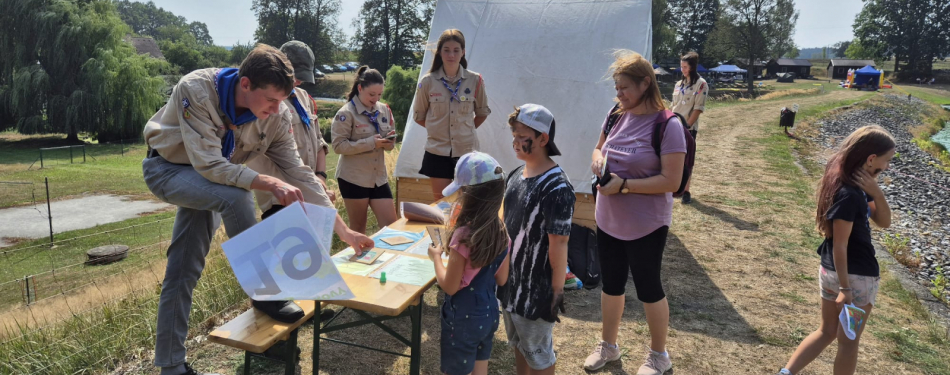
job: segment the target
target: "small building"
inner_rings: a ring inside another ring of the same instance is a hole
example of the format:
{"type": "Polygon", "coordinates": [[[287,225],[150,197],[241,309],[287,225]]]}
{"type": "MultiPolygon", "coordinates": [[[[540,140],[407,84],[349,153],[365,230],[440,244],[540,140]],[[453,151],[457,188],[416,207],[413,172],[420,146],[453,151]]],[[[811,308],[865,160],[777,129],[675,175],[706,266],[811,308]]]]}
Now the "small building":
{"type": "Polygon", "coordinates": [[[843,80],[847,78],[847,74],[848,70],[857,70],[867,66],[876,67],[873,60],[833,59],[831,59],[827,68],[827,74],[829,79],[839,79],[843,80]]]}
{"type": "Polygon", "coordinates": [[[769,76],[774,76],[780,73],[794,73],[796,78],[806,78],[810,76],[810,72],[812,65],[807,59],[795,59],[779,58],[769,60],[766,67],[769,76]]]}
{"type": "Polygon", "coordinates": [[[165,60],[164,56],[161,51],[155,40],[150,37],[133,37],[128,33],[123,40],[133,45],[137,52],[137,54],[146,54],[153,58],[165,60]]]}
{"type": "Polygon", "coordinates": [[[755,77],[763,76],[766,65],[766,63],[762,61],[757,61],[753,64],[754,66],[750,69],[748,62],[748,59],[742,58],[736,58],[731,61],[734,65],[751,72],[752,76],[755,77]]]}

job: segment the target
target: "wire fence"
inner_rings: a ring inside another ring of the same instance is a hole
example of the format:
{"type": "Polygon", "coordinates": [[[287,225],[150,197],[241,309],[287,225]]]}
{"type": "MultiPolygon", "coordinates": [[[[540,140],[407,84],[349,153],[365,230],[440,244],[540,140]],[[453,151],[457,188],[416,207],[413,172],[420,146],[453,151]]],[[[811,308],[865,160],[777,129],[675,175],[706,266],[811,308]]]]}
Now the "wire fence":
{"type": "Polygon", "coordinates": [[[75,164],[94,163],[104,158],[115,157],[123,157],[128,153],[145,147],[145,143],[143,139],[140,138],[136,139],[125,139],[107,142],[87,143],[54,147],[47,147],[37,148],[35,154],[35,160],[28,165],[28,170],[51,168],[59,166],[75,164]]]}

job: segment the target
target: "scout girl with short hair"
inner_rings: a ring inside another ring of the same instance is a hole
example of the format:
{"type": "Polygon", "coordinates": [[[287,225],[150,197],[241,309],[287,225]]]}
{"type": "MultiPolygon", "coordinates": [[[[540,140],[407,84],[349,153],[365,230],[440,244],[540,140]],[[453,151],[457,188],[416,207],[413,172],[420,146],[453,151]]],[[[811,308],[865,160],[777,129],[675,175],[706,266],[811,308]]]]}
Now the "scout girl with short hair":
{"type": "Polygon", "coordinates": [[[386,226],[397,220],[392,194],[388,181],[385,151],[393,150],[395,142],[395,128],[391,110],[388,105],[379,102],[384,89],[385,80],[379,71],[362,65],[358,70],[346,104],[337,113],[331,125],[331,142],[334,152],[340,155],[336,172],[339,187],[349,218],[349,227],[356,232],[365,233],[368,209],[372,208],[380,227],[386,226]]]}
{"type": "Polygon", "coordinates": [[[463,34],[458,29],[449,29],[442,33],[438,41],[435,56],[429,72],[420,80],[413,103],[413,120],[427,129],[428,135],[420,173],[429,177],[435,200],[443,198],[442,190],[451,183],[455,166],[459,157],[478,148],[476,130],[490,114],[484,82],[480,74],[467,69],[468,65],[465,55],[465,40],[463,34]]]}

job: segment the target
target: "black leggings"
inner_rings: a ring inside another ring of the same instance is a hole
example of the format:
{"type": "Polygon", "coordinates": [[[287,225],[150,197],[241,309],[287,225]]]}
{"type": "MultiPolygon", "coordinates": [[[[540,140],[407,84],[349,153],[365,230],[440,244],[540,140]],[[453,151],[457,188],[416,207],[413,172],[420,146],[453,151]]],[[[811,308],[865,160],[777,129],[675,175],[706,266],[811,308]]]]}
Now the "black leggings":
{"type": "Polygon", "coordinates": [[[665,297],[660,277],[662,257],[668,232],[668,226],[664,226],[651,233],[638,239],[627,241],[615,238],[598,228],[597,237],[603,280],[603,292],[608,295],[615,296],[625,295],[625,286],[627,281],[628,271],[632,273],[638,299],[645,303],[656,303],[665,297]]]}

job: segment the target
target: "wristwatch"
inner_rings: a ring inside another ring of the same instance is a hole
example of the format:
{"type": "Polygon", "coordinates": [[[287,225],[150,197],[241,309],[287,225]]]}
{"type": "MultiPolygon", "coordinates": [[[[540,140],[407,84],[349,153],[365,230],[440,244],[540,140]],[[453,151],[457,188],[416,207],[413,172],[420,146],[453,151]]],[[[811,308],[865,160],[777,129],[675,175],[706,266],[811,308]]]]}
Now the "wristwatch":
{"type": "Polygon", "coordinates": [[[328,177],[327,173],[323,171],[316,171],[314,175],[321,176],[325,179],[329,178],[328,177]]]}
{"type": "Polygon", "coordinates": [[[624,194],[625,194],[629,193],[629,189],[626,186],[626,182],[627,180],[628,179],[624,178],[622,184],[620,192],[624,194]]]}

